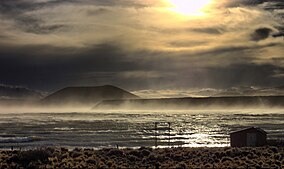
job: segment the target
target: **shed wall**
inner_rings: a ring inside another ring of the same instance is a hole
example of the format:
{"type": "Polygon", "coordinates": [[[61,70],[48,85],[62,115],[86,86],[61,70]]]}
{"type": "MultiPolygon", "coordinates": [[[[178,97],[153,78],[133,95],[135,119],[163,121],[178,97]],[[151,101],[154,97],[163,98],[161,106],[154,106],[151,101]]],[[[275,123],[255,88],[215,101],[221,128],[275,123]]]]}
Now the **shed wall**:
{"type": "Polygon", "coordinates": [[[256,146],[263,146],[267,144],[267,136],[266,134],[261,132],[257,130],[252,129],[250,130],[246,130],[233,133],[230,134],[230,142],[232,147],[244,147],[248,146],[247,143],[247,133],[256,133],[257,140],[256,141],[256,146]]]}

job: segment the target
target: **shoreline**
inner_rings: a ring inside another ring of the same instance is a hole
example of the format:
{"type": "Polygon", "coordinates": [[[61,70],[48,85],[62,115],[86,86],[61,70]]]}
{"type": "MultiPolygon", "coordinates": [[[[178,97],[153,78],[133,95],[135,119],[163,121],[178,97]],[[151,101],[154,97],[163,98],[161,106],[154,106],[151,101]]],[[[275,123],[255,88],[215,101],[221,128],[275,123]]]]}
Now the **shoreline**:
{"type": "Polygon", "coordinates": [[[53,147],[41,148],[19,151],[21,150],[0,150],[0,168],[72,168],[158,168],[231,168],[252,168],[284,168],[284,147],[279,147],[267,146],[265,147],[250,147],[238,148],[224,147],[220,148],[216,147],[212,148],[159,148],[155,149],[146,147],[142,147],[138,149],[124,148],[126,149],[106,148],[100,149],[84,148],[76,148],[72,150],[62,147],[53,147]]]}

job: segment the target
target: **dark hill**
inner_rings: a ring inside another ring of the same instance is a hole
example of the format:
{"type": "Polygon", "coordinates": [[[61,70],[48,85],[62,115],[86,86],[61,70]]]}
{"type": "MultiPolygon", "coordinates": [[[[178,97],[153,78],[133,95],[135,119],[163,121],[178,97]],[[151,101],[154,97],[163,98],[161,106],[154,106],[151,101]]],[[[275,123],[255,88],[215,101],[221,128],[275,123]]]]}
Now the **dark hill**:
{"type": "Polygon", "coordinates": [[[283,96],[284,94],[284,86],[280,86],[280,87],[260,88],[246,87],[236,87],[229,89],[227,89],[223,91],[211,96],[217,97],[221,97],[244,96],[283,96]]]}
{"type": "Polygon", "coordinates": [[[0,99],[3,100],[22,100],[35,99],[39,99],[43,97],[44,96],[40,93],[30,89],[24,87],[18,86],[13,86],[0,84],[0,99]]]}
{"type": "Polygon", "coordinates": [[[284,90],[284,85],[283,86],[279,86],[275,88],[279,90],[284,90]]]}
{"type": "Polygon", "coordinates": [[[175,98],[153,99],[146,99],[124,100],[113,100],[103,101],[96,105],[93,109],[110,109],[108,108],[115,109],[193,109],[203,109],[220,108],[224,109],[229,108],[254,108],[273,107],[280,108],[278,107],[284,108],[284,96],[240,96],[238,97],[218,97],[196,98],[175,98]]]}
{"type": "Polygon", "coordinates": [[[103,100],[134,99],[140,98],[139,97],[124,90],[114,86],[110,85],[104,85],[106,86],[86,87],[68,87],[60,90],[48,96],[41,101],[44,104],[84,104],[82,105],[95,104],[103,100]]]}

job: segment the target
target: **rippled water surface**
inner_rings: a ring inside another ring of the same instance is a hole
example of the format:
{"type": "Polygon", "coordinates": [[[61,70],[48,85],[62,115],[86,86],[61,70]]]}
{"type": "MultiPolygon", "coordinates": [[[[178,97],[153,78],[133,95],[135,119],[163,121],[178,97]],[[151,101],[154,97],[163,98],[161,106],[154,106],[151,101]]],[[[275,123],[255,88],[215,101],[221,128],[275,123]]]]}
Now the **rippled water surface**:
{"type": "Polygon", "coordinates": [[[18,147],[31,148],[29,147],[52,146],[81,147],[92,147],[96,148],[107,147],[114,147],[118,146],[123,147],[155,146],[155,141],[160,146],[181,146],[185,147],[218,146],[229,146],[229,133],[244,128],[253,126],[262,128],[267,131],[269,138],[278,138],[282,139],[284,136],[284,111],[275,112],[263,111],[259,112],[255,111],[232,111],[228,112],[192,111],[145,112],[140,111],[130,112],[91,112],[85,113],[81,112],[59,113],[23,113],[1,114],[0,123],[0,148],[18,147]],[[155,121],[157,126],[155,131],[155,121]]]}

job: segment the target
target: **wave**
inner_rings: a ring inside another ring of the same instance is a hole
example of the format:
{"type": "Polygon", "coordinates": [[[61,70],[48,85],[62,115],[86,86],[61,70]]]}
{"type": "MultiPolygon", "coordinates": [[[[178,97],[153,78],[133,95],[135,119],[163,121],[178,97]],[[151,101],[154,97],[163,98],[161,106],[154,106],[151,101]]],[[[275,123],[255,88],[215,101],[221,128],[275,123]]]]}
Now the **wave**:
{"type": "Polygon", "coordinates": [[[38,141],[42,140],[42,138],[33,136],[31,137],[0,137],[0,143],[22,143],[31,142],[38,141]]]}

